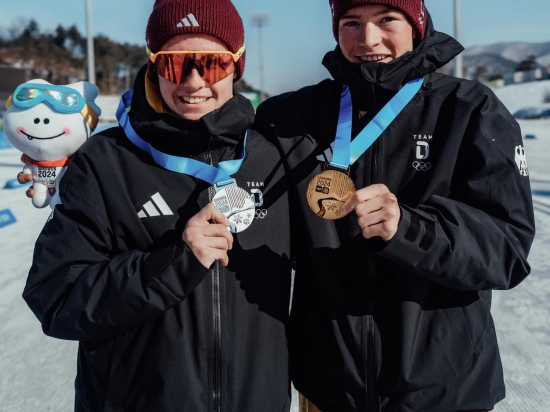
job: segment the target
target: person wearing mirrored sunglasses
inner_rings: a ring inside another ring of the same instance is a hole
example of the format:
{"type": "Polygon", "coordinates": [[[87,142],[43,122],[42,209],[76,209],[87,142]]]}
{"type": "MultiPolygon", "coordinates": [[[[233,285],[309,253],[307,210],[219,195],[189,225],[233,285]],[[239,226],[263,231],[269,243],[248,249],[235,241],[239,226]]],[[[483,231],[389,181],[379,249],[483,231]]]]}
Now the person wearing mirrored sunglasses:
{"type": "Polygon", "coordinates": [[[255,127],[278,145],[291,181],[291,211],[297,213],[293,220],[301,225],[289,334],[291,376],[295,386],[308,400],[304,410],[328,412],[479,412],[491,410],[506,394],[494,323],[490,314],[492,290],[513,288],[528,276],[530,269],[527,258],[535,232],[528,168],[519,125],[490,89],[474,81],[459,79],[437,72],[464,49],[453,38],[436,31],[422,0],[329,0],[337,46],[322,59],[333,79],[265,101],[258,109],[255,127]]]}
{"type": "MultiPolygon", "coordinates": [[[[156,0],[146,28],[148,64],[139,71],[132,90],[124,94],[117,112],[120,125],[93,136],[74,156],[60,185],[61,205],[57,205],[38,239],[23,296],[49,336],[79,341],[75,410],[79,412],[105,411],[146,412],[203,411],[226,412],[289,411],[290,393],[286,338],[290,288],[290,249],[287,187],[278,150],[251,128],[255,116],[251,102],[233,91],[233,83],[242,77],[245,65],[244,28],[240,17],[230,0],[156,0]]],[[[61,103],[53,92],[43,98],[61,103]]]]}

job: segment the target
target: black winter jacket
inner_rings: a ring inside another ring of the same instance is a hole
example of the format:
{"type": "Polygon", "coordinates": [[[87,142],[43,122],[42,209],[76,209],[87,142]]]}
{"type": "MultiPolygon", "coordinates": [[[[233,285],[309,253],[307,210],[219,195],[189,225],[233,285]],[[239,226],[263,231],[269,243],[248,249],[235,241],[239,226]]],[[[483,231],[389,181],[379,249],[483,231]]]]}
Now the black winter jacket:
{"type": "MultiPolygon", "coordinates": [[[[37,241],[32,266],[23,296],[49,336],[79,341],[78,370],[76,381],[76,411],[175,412],[219,411],[226,412],[288,411],[290,406],[290,387],[286,333],[290,288],[288,199],[283,170],[276,148],[255,132],[249,132],[246,158],[236,177],[238,185],[254,195],[258,207],[251,227],[235,236],[227,268],[216,263],[211,270],[204,268],[181,238],[186,222],[210,201],[209,185],[197,179],[163,169],[127,139],[121,127],[116,127],[92,138],[78,150],[61,183],[61,200],[37,241]]],[[[216,165],[219,161],[241,157],[243,133],[252,125],[254,115],[250,101],[237,94],[221,108],[193,123],[173,114],[159,114],[152,110],[144,96],[144,74],[142,70],[136,82],[130,115],[135,131],[159,150],[178,156],[187,156],[216,165]]]]}
{"type": "Polygon", "coordinates": [[[503,374],[491,312],[491,289],[510,289],[522,281],[531,271],[526,259],[535,233],[530,188],[519,126],[491,90],[478,83],[448,76],[435,72],[463,49],[453,38],[434,31],[430,21],[426,36],[412,51],[389,64],[349,64],[338,48],[323,59],[334,79],[268,100],[258,109],[256,127],[279,146],[291,183],[295,224],[303,227],[297,232],[304,247],[298,251],[290,330],[291,376],[297,389],[325,412],[371,411],[398,412],[447,412],[489,410],[505,396],[503,374]],[[423,76],[423,88],[369,150],[351,168],[351,176],[357,189],[383,182],[397,197],[402,215],[395,237],[387,244],[379,240],[364,240],[354,213],[338,221],[320,219],[307,205],[306,193],[309,182],[323,167],[335,137],[342,85],[350,86],[354,108],[352,132],[354,137],[407,81],[423,76]]]}

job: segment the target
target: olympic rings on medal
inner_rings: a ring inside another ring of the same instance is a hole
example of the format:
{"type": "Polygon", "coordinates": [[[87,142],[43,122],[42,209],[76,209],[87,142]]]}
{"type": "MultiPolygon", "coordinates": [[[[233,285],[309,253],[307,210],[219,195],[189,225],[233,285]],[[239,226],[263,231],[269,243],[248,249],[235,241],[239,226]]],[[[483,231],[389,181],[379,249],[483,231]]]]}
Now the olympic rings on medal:
{"type": "Polygon", "coordinates": [[[420,162],[416,161],[412,163],[413,168],[414,168],[418,171],[426,172],[427,171],[431,169],[431,165],[429,162],[423,163],[425,162],[420,162]]]}
{"type": "Polygon", "coordinates": [[[267,215],[267,210],[265,209],[257,209],[255,213],[255,218],[258,219],[264,219],[267,215]]]}

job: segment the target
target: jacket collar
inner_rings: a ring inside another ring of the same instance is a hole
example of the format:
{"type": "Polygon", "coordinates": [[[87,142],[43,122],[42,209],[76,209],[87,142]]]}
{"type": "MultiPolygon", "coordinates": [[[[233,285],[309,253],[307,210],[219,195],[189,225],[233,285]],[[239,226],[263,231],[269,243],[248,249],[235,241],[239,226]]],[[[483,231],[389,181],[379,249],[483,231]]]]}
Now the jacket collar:
{"type": "Polygon", "coordinates": [[[185,119],[178,115],[167,112],[159,112],[152,108],[146,96],[146,86],[147,66],[143,66],[139,72],[134,83],[134,90],[130,115],[131,122],[137,134],[158,150],[170,154],[178,156],[193,156],[212,150],[223,148],[235,149],[242,139],[246,130],[250,128],[254,121],[254,110],[249,100],[238,94],[234,94],[232,98],[221,107],[196,121],[185,119]]]}

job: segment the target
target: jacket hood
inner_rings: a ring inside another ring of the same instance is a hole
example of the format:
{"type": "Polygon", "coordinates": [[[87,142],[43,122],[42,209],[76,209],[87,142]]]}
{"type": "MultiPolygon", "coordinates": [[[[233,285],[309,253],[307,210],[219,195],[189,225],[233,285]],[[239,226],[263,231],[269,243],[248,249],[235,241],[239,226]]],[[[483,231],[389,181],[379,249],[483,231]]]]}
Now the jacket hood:
{"type": "Polygon", "coordinates": [[[152,108],[147,99],[145,89],[145,81],[147,66],[143,66],[139,72],[134,83],[132,103],[132,109],[130,113],[131,122],[137,134],[158,150],[169,154],[181,156],[192,156],[211,150],[224,147],[235,148],[240,142],[246,130],[250,128],[254,121],[254,110],[250,101],[236,92],[231,99],[219,108],[207,114],[198,120],[189,120],[172,113],[159,113],[152,108]]]}
{"type": "Polygon", "coordinates": [[[323,63],[335,80],[349,85],[351,89],[365,85],[365,81],[377,85],[389,91],[397,91],[410,80],[422,77],[435,71],[447,63],[464,50],[461,44],[451,37],[434,29],[431,17],[428,13],[427,25],[425,37],[419,43],[415,44],[415,48],[389,63],[385,64],[373,62],[357,63],[351,63],[343,55],[339,47],[325,55],[323,63]]]}

